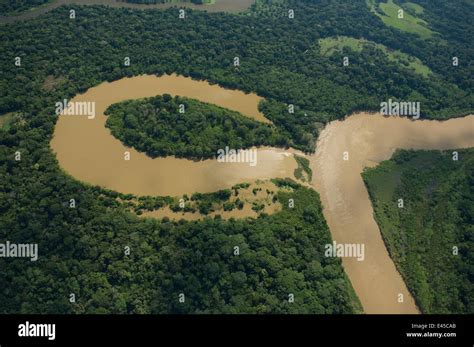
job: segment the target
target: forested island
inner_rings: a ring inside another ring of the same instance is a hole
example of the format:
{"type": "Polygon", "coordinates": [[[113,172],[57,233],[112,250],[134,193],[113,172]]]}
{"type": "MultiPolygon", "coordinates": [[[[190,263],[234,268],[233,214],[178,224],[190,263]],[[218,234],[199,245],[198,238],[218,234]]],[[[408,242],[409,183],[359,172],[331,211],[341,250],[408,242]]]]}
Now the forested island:
{"type": "Polygon", "coordinates": [[[435,151],[397,151],[391,160],[383,162],[377,167],[364,172],[363,177],[369,191],[382,236],[390,254],[422,312],[443,314],[450,313],[474,313],[474,290],[471,277],[474,266],[474,256],[472,251],[474,216],[474,149],[469,150],[435,151]]]}
{"type": "Polygon", "coordinates": [[[276,127],[256,121],[233,111],[185,97],[172,97],[168,94],[140,100],[125,101],[111,106],[105,112],[108,117],[106,125],[110,128],[113,135],[118,138],[126,145],[146,153],[152,157],[173,155],[179,157],[197,159],[215,158],[218,150],[228,147],[236,150],[265,145],[269,146],[288,147],[292,145],[291,137],[287,134],[283,134],[276,127]]]}

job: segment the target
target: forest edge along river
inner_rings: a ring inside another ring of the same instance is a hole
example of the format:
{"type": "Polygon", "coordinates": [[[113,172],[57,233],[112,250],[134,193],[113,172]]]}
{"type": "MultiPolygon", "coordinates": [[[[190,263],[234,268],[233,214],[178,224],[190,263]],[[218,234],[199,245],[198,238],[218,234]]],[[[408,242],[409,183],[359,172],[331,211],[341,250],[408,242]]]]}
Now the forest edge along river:
{"type": "MultiPolygon", "coordinates": [[[[282,177],[292,177],[296,164],[291,150],[272,148],[258,148],[258,166],[252,167],[244,163],[225,165],[214,160],[194,161],[169,157],[152,159],[144,154],[126,147],[105,128],[106,117],[103,113],[109,105],[123,100],[147,97],[167,93],[173,95],[185,96],[240,112],[244,115],[261,121],[265,119],[257,108],[260,97],[175,75],[158,77],[145,75],[100,84],[75,97],[71,101],[96,101],[96,117],[59,116],[51,145],[62,168],[77,179],[124,193],[133,193],[137,195],[175,195],[198,192],[209,192],[228,187],[244,181],[282,177]],[[131,151],[131,161],[125,161],[123,155],[124,151],[131,151]]],[[[383,160],[389,159],[396,148],[413,149],[450,149],[474,147],[474,115],[445,121],[411,120],[407,118],[393,117],[389,118],[374,114],[356,114],[344,120],[329,123],[320,134],[315,153],[309,156],[313,173],[313,186],[320,193],[324,214],[330,228],[333,239],[339,243],[363,243],[365,247],[365,260],[359,261],[355,258],[343,258],[343,265],[360,300],[366,313],[417,313],[418,309],[388,253],[373,215],[372,206],[361,176],[364,167],[373,166],[383,160]],[[343,152],[349,152],[348,160],[343,160],[343,152]],[[399,294],[403,294],[403,303],[398,302],[399,294]]]]}
{"type": "Polygon", "coordinates": [[[167,3],[149,4],[144,3],[140,4],[114,0],[54,0],[45,4],[23,12],[17,15],[7,16],[0,16],[0,24],[5,24],[32,19],[64,5],[102,5],[117,8],[146,9],[159,9],[163,10],[173,7],[183,7],[194,10],[202,10],[210,12],[222,12],[237,13],[247,10],[256,0],[218,0],[213,4],[205,4],[201,5],[180,1],[167,3]]]}

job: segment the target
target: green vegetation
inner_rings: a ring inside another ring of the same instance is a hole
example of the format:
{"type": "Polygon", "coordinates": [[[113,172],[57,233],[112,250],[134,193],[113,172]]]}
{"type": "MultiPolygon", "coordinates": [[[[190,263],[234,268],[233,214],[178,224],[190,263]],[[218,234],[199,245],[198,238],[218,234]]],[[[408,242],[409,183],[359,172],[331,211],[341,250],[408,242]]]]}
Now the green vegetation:
{"type": "MultiPolygon", "coordinates": [[[[278,203],[277,195],[279,190],[284,189],[278,187],[273,183],[269,184],[262,181],[258,181],[252,184],[256,187],[252,189],[252,194],[249,193],[251,183],[241,183],[233,186],[231,190],[225,189],[210,193],[193,193],[190,198],[186,193],[182,196],[138,196],[131,194],[125,194],[104,189],[99,198],[107,202],[107,206],[124,211],[135,213],[137,215],[143,215],[144,212],[154,211],[168,207],[173,212],[198,213],[203,217],[212,213],[222,211],[231,211],[235,209],[242,210],[246,203],[259,203],[266,202],[268,206],[272,206],[271,212],[277,211],[274,205],[278,203]],[[257,187],[263,183],[266,188],[263,194],[257,197],[257,193],[263,191],[261,187],[257,187]]],[[[265,212],[262,207],[258,212],[265,212]]]]}
{"type": "Polygon", "coordinates": [[[295,178],[304,182],[311,182],[312,178],[312,170],[310,167],[310,163],[308,159],[307,158],[296,155],[294,156],[298,166],[295,170],[294,173],[295,178]]]}
{"type": "MultiPolygon", "coordinates": [[[[417,73],[427,77],[431,72],[430,68],[425,65],[417,58],[409,55],[398,50],[389,50],[386,46],[371,41],[344,36],[340,36],[334,37],[320,39],[319,42],[321,54],[325,56],[329,56],[335,53],[342,53],[347,48],[357,53],[361,53],[365,50],[378,50],[387,56],[389,60],[407,68],[411,69],[417,73]]],[[[364,54],[369,54],[372,52],[364,52],[364,54]]]]}
{"type": "Polygon", "coordinates": [[[281,11],[268,1],[246,16],[188,10],[186,21],[177,20],[177,9],[144,11],[100,6],[74,6],[77,19],[69,20],[69,6],[63,6],[31,20],[0,26],[3,58],[0,62],[0,113],[21,112],[22,121],[10,123],[8,129],[0,131],[0,239],[26,243],[38,242],[40,255],[37,262],[0,258],[0,313],[87,313],[274,312],[331,313],[354,312],[357,308],[339,259],[322,257],[324,244],[331,241],[316,193],[287,181],[293,190],[278,196],[285,210],[254,220],[222,220],[209,218],[202,222],[171,222],[137,218],[112,196],[119,194],[80,183],[63,172],[49,146],[56,120],[54,104],[101,83],[135,75],[175,73],[258,94],[267,98],[259,107],[282,134],[300,148],[313,148],[321,125],[357,110],[378,110],[382,99],[410,100],[413,96],[423,104],[422,117],[443,119],[472,112],[474,101],[472,64],[467,63],[474,54],[471,25],[472,1],[417,1],[424,9],[423,17],[444,40],[435,35],[428,40],[389,27],[371,13],[363,0],[329,0],[281,2],[282,9],[295,8],[295,19],[287,20],[287,11],[281,11]],[[355,54],[349,67],[343,67],[338,55],[323,56],[313,48],[318,39],[343,35],[368,39],[415,57],[434,72],[430,78],[424,78],[391,61],[384,55],[355,54]],[[294,209],[288,209],[284,202],[291,196],[296,202],[294,209]],[[452,68],[451,56],[460,57],[460,67],[452,68]],[[71,291],[76,294],[78,304],[72,305],[68,300],[71,291]],[[177,298],[181,292],[186,294],[186,304],[179,304],[177,298]],[[286,300],[293,291],[297,305],[290,305],[286,300]],[[131,66],[123,66],[124,56],[131,56],[131,66]],[[233,58],[240,57],[240,68],[233,67],[233,58]],[[240,246],[240,256],[232,256],[235,245],[240,246]],[[14,66],[15,57],[22,57],[22,66],[14,66]],[[76,208],[67,207],[71,197],[76,200],[76,208]],[[14,161],[15,151],[21,151],[21,161],[14,161]],[[295,104],[295,113],[288,113],[288,104],[295,104]],[[44,88],[53,81],[61,81],[60,85],[44,88]],[[129,256],[123,255],[126,246],[132,250],[129,256]]]}
{"type": "Polygon", "coordinates": [[[402,7],[410,12],[412,12],[414,16],[418,15],[422,15],[424,12],[424,11],[423,7],[418,4],[409,2],[406,2],[402,4],[402,7]]]}
{"type": "MultiPolygon", "coordinates": [[[[216,202],[220,204],[224,203],[224,202],[228,201],[231,195],[231,191],[228,189],[224,190],[221,190],[217,192],[204,194],[200,193],[196,193],[191,196],[191,201],[196,201],[198,209],[200,213],[205,215],[210,213],[213,207],[216,202]]],[[[180,210],[179,206],[175,206],[178,208],[171,208],[175,212],[180,210]]]]}
{"type": "Polygon", "coordinates": [[[376,219],[380,227],[384,241],[390,254],[422,312],[427,313],[474,313],[474,289],[472,285],[472,275],[474,267],[474,149],[459,150],[459,161],[453,161],[453,151],[440,152],[436,151],[397,151],[391,160],[383,162],[376,168],[366,170],[363,174],[374,207],[376,219]],[[399,207],[399,199],[403,199],[403,208],[399,207]],[[457,254],[453,247],[457,247],[457,254]]]}
{"type": "Polygon", "coordinates": [[[420,5],[407,2],[404,3],[408,12],[403,8],[396,4],[395,4],[393,0],[387,0],[387,2],[383,2],[374,0],[367,0],[367,3],[371,9],[371,11],[375,14],[387,25],[405,32],[417,34],[424,38],[429,38],[435,33],[428,27],[428,23],[422,19],[415,16],[423,13],[423,9],[420,5]],[[403,17],[399,19],[399,11],[403,10],[403,17]],[[380,10],[376,9],[377,4],[380,10]],[[410,14],[411,11],[414,14],[410,14]]]}
{"type": "MultiPolygon", "coordinates": [[[[474,53],[469,41],[469,29],[462,35],[449,37],[449,45],[433,37],[429,44],[413,35],[404,35],[376,20],[367,8],[356,2],[335,1],[317,4],[307,1],[289,2],[287,6],[297,6],[296,17],[290,21],[272,17],[188,11],[189,21],[176,21],[176,9],[161,11],[144,11],[87,6],[76,7],[80,14],[75,21],[56,20],[52,18],[68,18],[68,6],[56,9],[30,21],[0,27],[6,57],[0,63],[3,74],[0,80],[0,87],[4,92],[0,100],[0,113],[38,107],[30,102],[32,96],[43,96],[40,101],[46,106],[104,81],[145,73],[160,75],[169,71],[200,79],[206,79],[224,86],[254,92],[266,98],[273,107],[267,115],[277,127],[289,132],[295,144],[307,147],[315,143],[317,133],[314,124],[327,122],[358,110],[378,110],[381,99],[409,100],[415,98],[423,104],[422,117],[442,119],[469,113],[474,100],[471,68],[466,62],[474,53]],[[350,37],[362,37],[415,57],[432,70],[436,77],[420,80],[419,74],[407,72],[405,67],[391,61],[383,55],[365,56],[358,54],[351,58],[351,66],[343,67],[338,56],[321,57],[320,52],[311,48],[318,39],[337,36],[341,32],[350,33],[350,37]],[[48,75],[67,81],[62,88],[46,94],[41,87],[48,75]],[[460,58],[461,65],[454,69],[449,58],[455,55],[460,58]],[[131,56],[132,64],[128,67],[123,66],[124,53],[131,56]],[[12,63],[17,55],[23,58],[23,65],[19,68],[12,63]],[[291,103],[298,109],[294,114],[289,114],[286,106],[291,103]],[[241,65],[238,69],[233,66],[234,56],[240,56],[241,65]],[[126,25],[135,27],[133,31],[127,30],[126,25]]],[[[439,14],[431,7],[424,5],[426,16],[432,18],[431,22],[442,25],[437,31],[446,37],[451,35],[451,27],[454,22],[468,22],[465,12],[453,11],[439,14]]],[[[469,3],[458,5],[469,9],[469,3]]]]}
{"type": "Polygon", "coordinates": [[[0,16],[15,15],[25,11],[30,10],[37,7],[45,4],[53,0],[0,0],[0,16]]]}
{"type": "Polygon", "coordinates": [[[250,14],[256,16],[262,16],[276,18],[280,18],[288,14],[287,0],[256,0],[252,6],[252,10],[250,14]]]}
{"type": "Polygon", "coordinates": [[[273,126],[250,119],[236,112],[192,99],[181,97],[173,97],[166,95],[138,100],[126,101],[112,105],[104,113],[109,116],[106,123],[114,136],[118,138],[126,145],[147,153],[150,157],[166,156],[173,155],[179,157],[194,158],[198,159],[215,157],[218,150],[228,147],[232,149],[243,149],[251,147],[264,145],[286,147],[292,144],[291,138],[283,135],[273,126]],[[183,113],[179,113],[180,105],[184,106],[183,113]]]}
{"type": "Polygon", "coordinates": [[[175,222],[141,219],[121,210],[115,198],[97,187],[88,187],[60,173],[49,151],[38,147],[29,149],[28,143],[34,144],[38,140],[19,129],[15,129],[18,133],[14,141],[20,141],[24,152],[22,162],[15,162],[5,143],[12,140],[0,132],[0,173],[0,207],[1,239],[19,242],[38,242],[40,255],[37,263],[24,259],[0,259],[0,305],[2,313],[278,313],[347,313],[360,312],[360,306],[343,271],[340,259],[324,257],[324,244],[332,241],[323,216],[317,193],[289,181],[277,181],[280,186],[291,186],[291,191],[279,193],[278,199],[284,202],[293,197],[297,203],[291,210],[286,203],[281,212],[251,220],[225,220],[208,218],[201,222],[175,222]],[[68,202],[71,197],[77,198],[77,208],[69,208],[68,202]],[[76,293],[76,304],[68,303],[70,293],[76,293]],[[296,297],[294,305],[287,302],[290,292],[296,297]],[[185,294],[185,303],[178,302],[180,293],[185,294]],[[124,255],[125,247],[130,247],[130,255],[124,255]],[[239,255],[234,255],[235,247],[239,247],[239,255]],[[35,163],[39,163],[36,169],[31,169],[35,163]]]}
{"type": "Polygon", "coordinates": [[[10,124],[15,121],[15,113],[11,112],[3,115],[0,115],[0,130],[8,131],[10,127],[10,124]]]}
{"type": "Polygon", "coordinates": [[[323,56],[329,56],[336,52],[341,52],[345,48],[349,48],[354,51],[360,53],[364,47],[370,44],[367,40],[359,39],[343,36],[337,37],[330,37],[319,40],[320,51],[323,56]]]}

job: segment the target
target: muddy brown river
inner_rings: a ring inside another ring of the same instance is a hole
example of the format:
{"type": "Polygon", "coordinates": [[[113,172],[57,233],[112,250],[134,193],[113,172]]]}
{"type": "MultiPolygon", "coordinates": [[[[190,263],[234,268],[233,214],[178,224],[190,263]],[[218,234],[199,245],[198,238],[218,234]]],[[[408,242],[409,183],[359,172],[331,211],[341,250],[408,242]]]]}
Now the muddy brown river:
{"type": "Polygon", "coordinates": [[[260,179],[268,179],[278,177],[292,177],[296,164],[291,150],[261,147],[257,149],[257,164],[253,166],[246,162],[236,163],[224,163],[213,160],[195,161],[172,157],[151,158],[145,154],[123,145],[121,141],[112,136],[109,129],[105,127],[106,117],[103,113],[109,105],[128,99],[135,99],[160,95],[165,93],[193,98],[201,101],[215,104],[239,112],[244,115],[263,122],[269,122],[258,110],[258,104],[261,98],[255,94],[246,94],[240,91],[227,89],[201,81],[175,75],[167,75],[160,77],[145,75],[131,78],[125,78],[111,83],[105,82],[73,98],[70,102],[95,102],[96,112],[95,118],[89,120],[87,116],[73,115],[61,115],[57,122],[51,145],[62,168],[73,177],[89,184],[103,186],[116,191],[138,195],[168,195],[175,196],[197,192],[210,192],[230,187],[235,184],[260,179]],[[130,160],[125,160],[127,151],[130,155],[130,160]]]}
{"type": "MultiPolygon", "coordinates": [[[[140,76],[122,79],[111,83],[105,82],[75,97],[72,101],[96,101],[96,116],[93,120],[83,116],[59,116],[51,146],[62,168],[73,177],[87,183],[101,186],[124,193],[132,193],[138,195],[179,195],[197,192],[209,192],[229,187],[237,183],[277,177],[292,177],[296,165],[293,155],[294,151],[272,148],[258,148],[258,165],[251,167],[248,163],[230,164],[219,163],[215,160],[195,161],[170,157],[153,159],[124,145],[105,128],[106,117],[102,114],[109,105],[128,99],[148,97],[166,93],[188,97],[222,106],[258,120],[268,122],[257,108],[260,97],[175,75],[161,77],[151,76],[140,76]],[[123,160],[125,151],[130,152],[130,161],[123,160]]],[[[474,147],[474,116],[453,119],[443,122],[420,120],[416,121],[395,117],[388,118],[373,114],[355,114],[342,121],[334,121],[327,125],[320,135],[315,153],[309,157],[313,171],[313,187],[320,193],[325,215],[334,240],[339,243],[363,243],[365,247],[365,259],[359,262],[354,258],[343,258],[343,265],[362,304],[366,313],[417,313],[418,309],[388,254],[373,216],[373,211],[367,191],[361,177],[362,169],[390,158],[396,148],[413,149],[449,149],[474,147]],[[348,152],[349,160],[343,160],[344,152],[348,152]],[[403,303],[398,302],[399,294],[403,294],[403,303]]]]}
{"type": "Polygon", "coordinates": [[[321,196],[325,216],[334,240],[339,243],[365,243],[365,261],[358,261],[354,258],[343,258],[343,265],[362,304],[366,313],[418,313],[417,308],[400,275],[396,269],[383,242],[378,226],[374,219],[371,202],[361,176],[362,168],[373,166],[381,161],[389,159],[397,148],[410,149],[450,149],[474,147],[474,116],[452,119],[444,122],[421,120],[415,121],[397,117],[387,118],[380,115],[368,114],[356,114],[343,121],[336,121],[329,124],[320,135],[315,154],[311,158],[314,186],[321,196]],[[399,304],[397,296],[402,293],[405,301],[399,304]],[[348,152],[348,160],[343,160],[344,152],[348,152]]]}

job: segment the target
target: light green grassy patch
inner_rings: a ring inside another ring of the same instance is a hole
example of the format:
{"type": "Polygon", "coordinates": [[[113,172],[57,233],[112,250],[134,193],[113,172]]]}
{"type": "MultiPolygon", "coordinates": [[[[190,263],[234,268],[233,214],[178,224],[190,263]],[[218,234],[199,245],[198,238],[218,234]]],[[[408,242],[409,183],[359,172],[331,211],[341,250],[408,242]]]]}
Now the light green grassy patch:
{"type": "Polygon", "coordinates": [[[15,116],[15,114],[14,112],[10,112],[2,115],[0,115],[0,129],[4,130],[8,130],[10,128],[10,124],[11,124],[15,116]]]}
{"type": "Polygon", "coordinates": [[[417,58],[398,50],[393,50],[381,44],[366,40],[343,36],[332,37],[321,39],[319,41],[321,55],[328,56],[336,52],[340,52],[345,48],[349,48],[360,53],[365,48],[371,47],[382,51],[386,55],[389,60],[397,63],[403,65],[403,67],[414,70],[417,73],[427,77],[431,72],[430,68],[425,65],[417,58]]]}
{"type": "Polygon", "coordinates": [[[336,37],[330,37],[319,40],[321,54],[325,56],[329,56],[336,52],[340,52],[345,47],[349,48],[357,52],[361,52],[365,44],[369,42],[363,39],[356,39],[351,37],[343,36],[336,37]]]}
{"type": "Polygon", "coordinates": [[[385,3],[380,3],[378,8],[374,0],[366,0],[367,4],[372,12],[379,17],[383,21],[385,25],[407,32],[417,34],[423,38],[430,38],[434,33],[428,26],[427,22],[414,15],[423,13],[423,8],[419,5],[412,3],[404,3],[405,9],[403,9],[391,0],[385,3]],[[403,10],[403,18],[399,18],[399,10],[403,10]],[[408,12],[414,13],[412,15],[408,12]],[[407,8],[410,11],[406,11],[407,8]]]}

